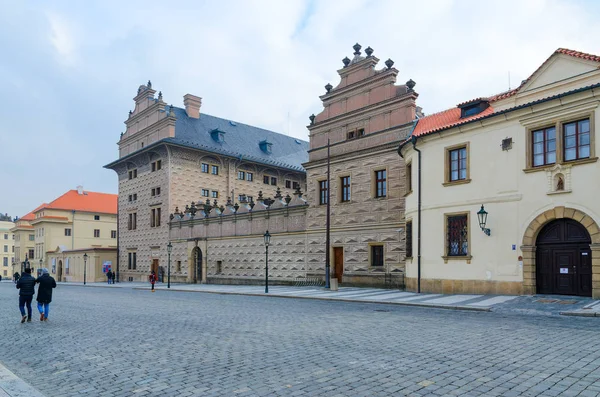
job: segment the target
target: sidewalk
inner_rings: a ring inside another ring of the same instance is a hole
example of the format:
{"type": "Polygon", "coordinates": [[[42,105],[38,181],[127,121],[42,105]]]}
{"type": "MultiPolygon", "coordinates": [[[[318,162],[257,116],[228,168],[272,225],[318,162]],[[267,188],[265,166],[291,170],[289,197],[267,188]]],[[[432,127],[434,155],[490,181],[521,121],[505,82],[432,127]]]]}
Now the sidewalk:
{"type": "MultiPolygon", "coordinates": [[[[167,289],[166,283],[157,283],[155,288],[159,293],[169,291],[243,295],[250,296],[265,296],[283,298],[310,299],[371,303],[426,307],[457,310],[509,312],[532,315],[560,315],[594,317],[600,317],[600,301],[582,297],[558,296],[523,296],[501,295],[469,295],[463,294],[451,295],[418,293],[389,289],[342,287],[337,291],[332,291],[319,287],[271,286],[267,295],[264,291],[264,286],[232,285],[200,284],[179,284],[171,283],[171,288],[167,289]]],[[[121,288],[129,288],[141,290],[151,290],[149,283],[131,282],[122,282],[112,285],[105,283],[86,283],[90,287],[121,288]]],[[[62,285],[83,286],[83,283],[58,283],[62,285]]]]}
{"type": "Polygon", "coordinates": [[[44,397],[44,395],[34,388],[19,378],[0,363],[0,397],[44,397]]]}

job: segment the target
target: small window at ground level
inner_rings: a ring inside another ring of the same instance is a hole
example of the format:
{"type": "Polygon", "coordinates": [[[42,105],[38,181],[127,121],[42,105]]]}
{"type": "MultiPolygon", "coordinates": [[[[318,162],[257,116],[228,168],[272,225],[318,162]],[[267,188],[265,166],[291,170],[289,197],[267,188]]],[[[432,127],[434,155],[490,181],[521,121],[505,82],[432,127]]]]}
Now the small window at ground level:
{"type": "Polygon", "coordinates": [[[371,266],[383,266],[384,262],[383,255],[383,245],[374,245],[372,246],[371,247],[371,266]]]}

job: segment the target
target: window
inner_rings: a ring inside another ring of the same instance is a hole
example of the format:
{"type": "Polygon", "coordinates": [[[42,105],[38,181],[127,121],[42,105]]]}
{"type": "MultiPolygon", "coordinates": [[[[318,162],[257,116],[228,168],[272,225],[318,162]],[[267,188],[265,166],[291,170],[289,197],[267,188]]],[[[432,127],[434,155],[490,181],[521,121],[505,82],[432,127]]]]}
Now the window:
{"type": "Polygon", "coordinates": [[[69,228],[65,228],[64,231],[64,235],[67,236],[71,236],[71,229],[69,228]]]}
{"type": "Polygon", "coordinates": [[[201,171],[204,173],[208,173],[209,171],[209,165],[205,163],[202,163],[201,166],[201,171]]]}
{"type": "Polygon", "coordinates": [[[7,240],[8,240],[8,234],[4,234],[4,239],[7,240]]]}
{"type": "Polygon", "coordinates": [[[449,177],[449,181],[467,180],[467,151],[466,147],[464,147],[449,151],[450,164],[449,165],[450,172],[449,177]]]}
{"type": "Polygon", "coordinates": [[[246,176],[244,171],[238,171],[238,179],[241,180],[245,180],[245,178],[246,176]]]}
{"type": "Polygon", "coordinates": [[[570,161],[579,159],[590,158],[590,119],[585,119],[569,123],[563,125],[564,155],[564,161],[570,161]]]}
{"type": "Polygon", "coordinates": [[[341,202],[346,202],[350,201],[351,197],[350,180],[350,176],[346,176],[341,178],[341,202]]]}
{"type": "Polygon", "coordinates": [[[214,165],[212,166],[211,167],[211,173],[214,175],[218,175],[218,173],[219,167],[214,165]]]}
{"type": "Polygon", "coordinates": [[[375,197],[377,198],[386,197],[387,193],[386,170],[377,170],[379,171],[375,171],[375,197]]]}
{"type": "Polygon", "coordinates": [[[275,177],[271,177],[270,179],[271,185],[277,185],[277,178],[275,177]]]}
{"type": "Polygon", "coordinates": [[[249,202],[253,202],[253,196],[248,195],[247,197],[246,195],[246,200],[249,202]]]}
{"type": "Polygon", "coordinates": [[[28,252],[28,257],[26,258],[33,259],[35,257],[34,253],[34,249],[29,249],[28,252]]]}
{"type": "Polygon", "coordinates": [[[137,178],[137,169],[133,169],[128,172],[128,175],[130,180],[133,179],[137,178]]]}
{"type": "Polygon", "coordinates": [[[181,260],[178,260],[176,263],[176,270],[177,272],[181,272],[181,260]]]}
{"type": "Polygon", "coordinates": [[[137,201],[137,193],[134,193],[133,196],[133,201],[137,201]]]}
{"type": "Polygon", "coordinates": [[[117,237],[117,231],[115,230],[111,230],[111,237],[112,239],[116,239],[117,237]]]}
{"type": "Polygon", "coordinates": [[[292,186],[294,190],[295,189],[298,189],[300,185],[299,184],[298,182],[293,182],[292,186]]]}
{"type": "Polygon", "coordinates": [[[128,201],[131,202],[132,202],[132,195],[128,195],[128,201]]]}
{"type": "Polygon", "coordinates": [[[4,245],[4,252],[8,252],[8,245],[4,245]]]}
{"type": "Polygon", "coordinates": [[[412,192],[412,163],[407,163],[406,166],[406,192],[408,193],[412,192]]]}
{"type": "Polygon", "coordinates": [[[161,188],[159,187],[155,188],[152,188],[151,191],[151,196],[157,196],[161,194],[161,188]]]}
{"type": "Polygon", "coordinates": [[[217,261],[216,268],[216,273],[219,274],[222,272],[222,261],[217,261]]]}
{"type": "Polygon", "coordinates": [[[128,255],[128,269],[131,270],[136,270],[137,264],[136,252],[129,252],[128,255]]]}
{"type": "Polygon", "coordinates": [[[357,130],[357,133],[358,137],[363,137],[365,134],[365,132],[363,128],[361,128],[357,130]]]}
{"type": "Polygon", "coordinates": [[[153,227],[159,227],[161,224],[161,208],[155,208],[151,210],[151,219],[150,226],[153,227]]]}
{"type": "Polygon", "coordinates": [[[412,235],[412,222],[411,220],[406,222],[405,232],[406,234],[406,257],[408,258],[412,258],[413,256],[413,247],[412,240],[413,242],[412,235]]]}
{"type": "Polygon", "coordinates": [[[319,204],[322,205],[327,204],[328,194],[327,196],[328,187],[328,183],[325,179],[324,181],[319,181],[319,204]]]}
{"type": "Polygon", "coordinates": [[[372,246],[371,247],[371,266],[383,266],[384,261],[383,254],[383,245],[374,245],[372,246]]]}
{"type": "Polygon", "coordinates": [[[245,194],[240,194],[238,197],[238,201],[241,202],[245,202],[247,199],[245,194]]]}
{"type": "Polygon", "coordinates": [[[356,133],[355,130],[354,130],[347,132],[347,138],[348,140],[353,139],[356,137],[356,133]]]}
{"type": "Polygon", "coordinates": [[[285,187],[288,189],[290,189],[292,185],[292,182],[289,180],[285,180],[285,187]]]}
{"type": "Polygon", "coordinates": [[[532,150],[533,154],[533,167],[552,164],[556,163],[556,131],[554,126],[549,128],[537,130],[532,132],[532,142],[533,146],[532,150]]]}
{"type": "Polygon", "coordinates": [[[137,228],[137,213],[129,213],[128,218],[128,230],[136,230],[137,228]]]}
{"type": "Polygon", "coordinates": [[[218,198],[218,191],[212,191],[211,193],[211,197],[214,198],[218,198]]]}
{"type": "Polygon", "coordinates": [[[100,216],[98,215],[94,215],[94,220],[100,220],[100,216]]]}
{"type": "Polygon", "coordinates": [[[8,266],[8,257],[4,257],[3,260],[3,266],[8,266]]]}
{"type": "Polygon", "coordinates": [[[447,226],[447,256],[469,256],[468,231],[468,214],[461,214],[459,215],[447,216],[446,220],[447,226]]]}
{"type": "Polygon", "coordinates": [[[270,177],[265,175],[264,177],[263,175],[263,183],[265,184],[269,184],[270,177]]]}
{"type": "Polygon", "coordinates": [[[209,190],[207,189],[202,189],[201,195],[204,197],[208,197],[209,195],[209,190]]]}
{"type": "Polygon", "coordinates": [[[160,170],[162,167],[162,162],[161,160],[157,160],[157,161],[151,163],[151,172],[154,172],[160,170]]]}
{"type": "Polygon", "coordinates": [[[254,173],[248,172],[246,174],[246,180],[249,181],[253,181],[253,174],[254,173]]]}
{"type": "Polygon", "coordinates": [[[100,230],[98,229],[94,229],[94,236],[95,238],[99,238],[100,236],[100,230]]]}

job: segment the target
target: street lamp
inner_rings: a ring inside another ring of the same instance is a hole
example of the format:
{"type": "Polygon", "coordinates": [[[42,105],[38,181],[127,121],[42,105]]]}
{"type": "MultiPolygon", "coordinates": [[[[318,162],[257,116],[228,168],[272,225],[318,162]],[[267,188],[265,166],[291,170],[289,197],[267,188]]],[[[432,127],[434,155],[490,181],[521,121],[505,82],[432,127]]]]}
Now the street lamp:
{"type": "Polygon", "coordinates": [[[477,213],[480,227],[484,233],[489,237],[491,232],[490,229],[485,227],[486,225],[488,212],[484,210],[484,205],[482,205],[480,210],[477,213]]]}
{"type": "Polygon", "coordinates": [[[40,265],[38,269],[38,274],[40,273],[42,268],[43,268],[43,260],[44,259],[40,258],[40,265]]]}
{"type": "Polygon", "coordinates": [[[170,241],[169,242],[167,246],[168,258],[168,286],[166,287],[170,288],[170,278],[171,260],[171,254],[173,246],[172,245],[170,241]]]}
{"type": "Polygon", "coordinates": [[[267,230],[263,237],[264,237],[264,242],[266,250],[265,269],[265,293],[268,293],[268,249],[270,242],[271,235],[269,234],[268,230],[267,230]]]}
{"type": "Polygon", "coordinates": [[[83,257],[84,261],[84,285],[86,285],[86,279],[87,261],[88,257],[87,253],[84,253],[83,257]]]}

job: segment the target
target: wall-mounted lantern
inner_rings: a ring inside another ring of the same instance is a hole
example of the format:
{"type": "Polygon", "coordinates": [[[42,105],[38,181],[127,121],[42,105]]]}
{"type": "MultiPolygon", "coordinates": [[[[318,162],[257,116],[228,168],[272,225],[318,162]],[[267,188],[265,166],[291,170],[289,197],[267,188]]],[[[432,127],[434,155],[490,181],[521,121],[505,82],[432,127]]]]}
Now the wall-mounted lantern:
{"type": "Polygon", "coordinates": [[[487,218],[488,213],[484,210],[484,205],[482,205],[480,210],[477,213],[479,224],[483,232],[489,237],[491,232],[489,228],[486,228],[487,218]]]}

